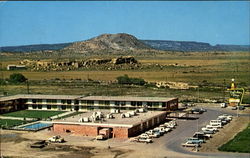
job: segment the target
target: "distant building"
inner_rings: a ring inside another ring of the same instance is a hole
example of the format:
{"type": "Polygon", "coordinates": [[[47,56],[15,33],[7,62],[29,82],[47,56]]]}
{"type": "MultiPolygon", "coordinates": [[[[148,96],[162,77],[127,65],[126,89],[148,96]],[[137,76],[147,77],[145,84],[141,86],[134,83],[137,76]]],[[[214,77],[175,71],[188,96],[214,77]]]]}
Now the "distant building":
{"type": "Polygon", "coordinates": [[[119,96],[85,96],[63,95],[15,95],[13,96],[0,97],[0,104],[11,101],[17,100],[22,101],[26,108],[30,109],[30,110],[34,109],[39,110],[59,110],[72,111],[70,110],[79,111],[84,111],[96,109],[108,109],[112,108],[116,109],[127,110],[139,108],[146,107],[150,110],[161,110],[165,111],[174,110],[178,109],[178,98],[171,98],[149,97],[141,97],[119,96]]]}
{"type": "Polygon", "coordinates": [[[24,65],[8,65],[7,68],[7,70],[26,70],[26,66],[24,65]]]}

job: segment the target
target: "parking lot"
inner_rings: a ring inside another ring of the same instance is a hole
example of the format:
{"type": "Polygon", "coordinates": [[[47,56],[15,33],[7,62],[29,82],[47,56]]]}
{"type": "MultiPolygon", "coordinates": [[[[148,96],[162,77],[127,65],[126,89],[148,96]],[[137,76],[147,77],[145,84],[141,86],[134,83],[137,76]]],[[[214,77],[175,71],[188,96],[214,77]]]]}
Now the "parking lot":
{"type": "MultiPolygon", "coordinates": [[[[209,124],[210,120],[215,119],[220,115],[225,113],[227,111],[212,107],[208,108],[205,108],[208,110],[202,114],[194,114],[200,118],[196,120],[177,120],[177,122],[178,126],[171,132],[166,134],[162,137],[157,139],[154,139],[154,143],[149,145],[152,146],[156,146],[161,144],[165,144],[166,150],[174,151],[174,152],[191,155],[202,156],[208,156],[208,155],[216,157],[234,157],[238,155],[240,155],[240,157],[245,157],[249,158],[249,154],[228,153],[222,153],[224,152],[216,153],[196,152],[192,151],[192,149],[182,147],[181,145],[188,137],[192,137],[195,132],[200,131],[202,127],[204,127],[208,124],[209,124]]],[[[227,126],[226,128],[230,127],[230,122],[227,126]]],[[[235,116],[237,114],[229,112],[235,116]]],[[[242,117],[246,117],[250,118],[248,116],[244,116],[242,117]]]]}

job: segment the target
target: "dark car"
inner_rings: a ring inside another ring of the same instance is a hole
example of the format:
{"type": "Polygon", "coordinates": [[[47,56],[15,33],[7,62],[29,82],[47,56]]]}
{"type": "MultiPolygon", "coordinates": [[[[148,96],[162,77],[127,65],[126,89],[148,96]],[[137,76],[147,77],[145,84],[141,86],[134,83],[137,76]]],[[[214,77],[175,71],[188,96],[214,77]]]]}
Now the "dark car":
{"type": "Polygon", "coordinates": [[[210,134],[206,134],[202,132],[197,132],[195,133],[194,133],[193,137],[196,138],[206,140],[204,139],[209,139],[211,137],[210,134]]]}
{"type": "Polygon", "coordinates": [[[243,106],[239,106],[239,110],[244,110],[246,108],[243,106]]]}
{"type": "Polygon", "coordinates": [[[191,108],[191,113],[194,114],[202,114],[204,112],[202,111],[198,108],[193,108],[192,110],[191,108]]]}

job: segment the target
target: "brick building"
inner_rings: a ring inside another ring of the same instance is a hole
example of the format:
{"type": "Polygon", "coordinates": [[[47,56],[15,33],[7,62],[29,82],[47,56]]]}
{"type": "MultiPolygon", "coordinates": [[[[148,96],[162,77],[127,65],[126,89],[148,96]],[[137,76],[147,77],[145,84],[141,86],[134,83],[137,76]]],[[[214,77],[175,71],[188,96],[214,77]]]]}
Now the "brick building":
{"type": "MultiPolygon", "coordinates": [[[[166,113],[168,112],[158,111],[148,111],[150,112],[140,113],[136,116],[134,116],[130,118],[120,118],[120,114],[116,114],[115,118],[110,120],[107,120],[103,122],[92,122],[80,123],[76,121],[80,118],[79,117],[71,118],[64,120],[53,122],[53,131],[59,134],[64,133],[69,133],[77,135],[87,136],[91,136],[94,137],[98,135],[100,130],[105,128],[110,130],[110,137],[113,138],[126,138],[138,135],[139,134],[164,122],[165,122],[166,118],[166,113]]],[[[86,115],[86,113],[83,114],[86,115]]]]}

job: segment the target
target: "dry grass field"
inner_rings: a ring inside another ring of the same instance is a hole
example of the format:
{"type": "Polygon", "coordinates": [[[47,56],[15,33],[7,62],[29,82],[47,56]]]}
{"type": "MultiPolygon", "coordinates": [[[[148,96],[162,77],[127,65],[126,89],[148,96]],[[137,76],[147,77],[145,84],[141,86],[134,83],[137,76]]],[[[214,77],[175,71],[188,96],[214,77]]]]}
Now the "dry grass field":
{"type": "MultiPolygon", "coordinates": [[[[26,70],[18,71],[8,71],[5,69],[8,64],[17,64],[25,58],[19,57],[8,59],[9,58],[0,59],[2,67],[1,78],[8,78],[11,73],[21,73],[31,81],[30,88],[30,93],[53,94],[62,94],[113,95],[128,95],[151,96],[177,96],[181,97],[186,96],[207,97],[211,98],[218,97],[224,97],[222,91],[217,89],[215,92],[213,88],[209,90],[201,89],[197,93],[197,90],[191,90],[179,91],[167,89],[162,89],[139,87],[130,87],[114,85],[110,86],[92,85],[87,86],[81,83],[76,85],[74,80],[78,79],[85,80],[89,79],[101,81],[115,81],[117,77],[126,74],[130,77],[138,77],[150,82],[163,81],[185,82],[191,85],[199,85],[205,82],[214,87],[224,87],[229,86],[232,78],[235,78],[238,85],[247,89],[248,91],[250,84],[250,65],[249,61],[250,57],[249,52],[224,52],[216,53],[212,52],[208,53],[200,53],[196,52],[192,53],[176,53],[159,54],[153,57],[141,56],[135,58],[144,65],[150,65],[154,64],[167,65],[164,69],[155,68],[155,67],[145,69],[125,70],[95,71],[94,70],[70,71],[58,71],[42,72],[26,70]],[[50,84],[48,81],[55,79],[63,81],[72,81],[70,85],[69,82],[61,84],[50,84]],[[46,83],[40,84],[32,83],[32,81],[46,81],[46,83]],[[169,66],[177,63],[178,66],[169,66]]],[[[1,86],[0,91],[6,91],[10,94],[27,93],[27,88],[25,84],[21,85],[9,85],[1,86]]]]}

